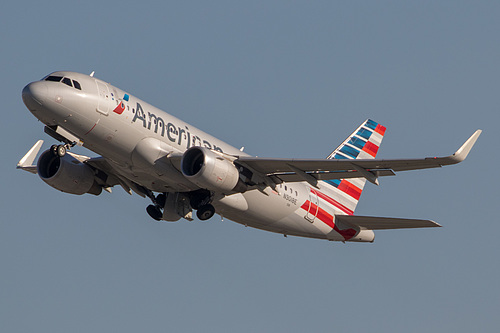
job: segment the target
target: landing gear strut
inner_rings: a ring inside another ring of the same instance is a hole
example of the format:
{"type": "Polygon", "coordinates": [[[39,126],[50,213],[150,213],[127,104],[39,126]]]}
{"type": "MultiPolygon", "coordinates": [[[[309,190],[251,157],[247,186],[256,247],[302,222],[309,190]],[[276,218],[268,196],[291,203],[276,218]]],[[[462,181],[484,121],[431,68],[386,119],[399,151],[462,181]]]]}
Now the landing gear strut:
{"type": "Polygon", "coordinates": [[[199,189],[201,190],[194,191],[190,193],[190,204],[192,208],[196,210],[201,209],[199,208],[208,204],[212,201],[212,194],[210,191],[203,189],[199,189]]]}
{"type": "Polygon", "coordinates": [[[201,189],[190,193],[190,204],[193,209],[197,210],[197,217],[202,221],[210,219],[215,213],[215,208],[210,204],[213,198],[213,193],[205,189],[201,189]]]}

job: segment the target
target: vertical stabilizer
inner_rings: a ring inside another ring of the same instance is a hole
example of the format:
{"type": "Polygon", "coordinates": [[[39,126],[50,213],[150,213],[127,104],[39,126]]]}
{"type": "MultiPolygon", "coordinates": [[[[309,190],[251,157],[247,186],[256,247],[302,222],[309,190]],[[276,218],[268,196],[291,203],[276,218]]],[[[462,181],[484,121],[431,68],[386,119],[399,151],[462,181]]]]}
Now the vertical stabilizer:
{"type": "MultiPolygon", "coordinates": [[[[368,119],[360,126],[336,149],[328,156],[328,159],[374,159],[381,144],[386,128],[372,120],[368,119]]],[[[348,179],[339,179],[323,181],[326,192],[339,203],[340,210],[338,214],[343,214],[352,215],[356,207],[366,182],[366,178],[352,178],[348,179]]]]}

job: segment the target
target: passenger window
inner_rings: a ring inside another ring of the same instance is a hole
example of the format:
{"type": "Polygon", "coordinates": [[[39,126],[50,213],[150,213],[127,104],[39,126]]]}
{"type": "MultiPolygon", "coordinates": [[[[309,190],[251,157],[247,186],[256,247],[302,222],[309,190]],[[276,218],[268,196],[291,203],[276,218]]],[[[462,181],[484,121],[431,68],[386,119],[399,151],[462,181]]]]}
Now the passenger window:
{"type": "Polygon", "coordinates": [[[62,79],[62,77],[58,76],[49,76],[44,80],[47,81],[60,82],[62,79]]]}
{"type": "Polygon", "coordinates": [[[76,89],[81,90],[81,86],[78,81],[73,80],[73,84],[76,89]]]}
{"type": "Polygon", "coordinates": [[[66,78],[63,78],[62,82],[67,85],[71,87],[73,87],[70,79],[65,77],[66,78]]]}

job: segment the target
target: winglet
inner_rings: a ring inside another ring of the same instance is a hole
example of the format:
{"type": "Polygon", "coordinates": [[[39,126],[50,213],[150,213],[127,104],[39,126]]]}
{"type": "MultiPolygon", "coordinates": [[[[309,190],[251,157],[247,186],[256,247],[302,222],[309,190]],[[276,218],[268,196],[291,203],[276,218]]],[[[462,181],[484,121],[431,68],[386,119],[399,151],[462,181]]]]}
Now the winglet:
{"type": "Polygon", "coordinates": [[[37,173],[36,169],[36,165],[32,165],[38,153],[41,148],[44,141],[43,140],[39,140],[24,156],[18,163],[16,168],[24,170],[35,174],[37,173]]]}
{"type": "Polygon", "coordinates": [[[458,163],[463,161],[468,155],[478,138],[482,132],[482,130],[478,130],[454,153],[454,154],[449,157],[453,162],[454,163],[458,163]]]}

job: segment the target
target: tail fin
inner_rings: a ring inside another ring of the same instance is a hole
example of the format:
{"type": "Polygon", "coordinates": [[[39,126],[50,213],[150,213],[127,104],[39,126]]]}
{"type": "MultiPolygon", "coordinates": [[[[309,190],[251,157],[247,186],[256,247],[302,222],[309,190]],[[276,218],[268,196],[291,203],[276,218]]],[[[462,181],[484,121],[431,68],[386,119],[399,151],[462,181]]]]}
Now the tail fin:
{"type": "MultiPolygon", "coordinates": [[[[326,158],[330,159],[375,159],[386,129],[387,128],[369,119],[364,122],[336,149],[326,158]]],[[[366,182],[366,178],[352,178],[350,179],[339,179],[323,181],[327,191],[342,207],[340,214],[345,214],[352,215],[356,207],[366,182]]]]}

